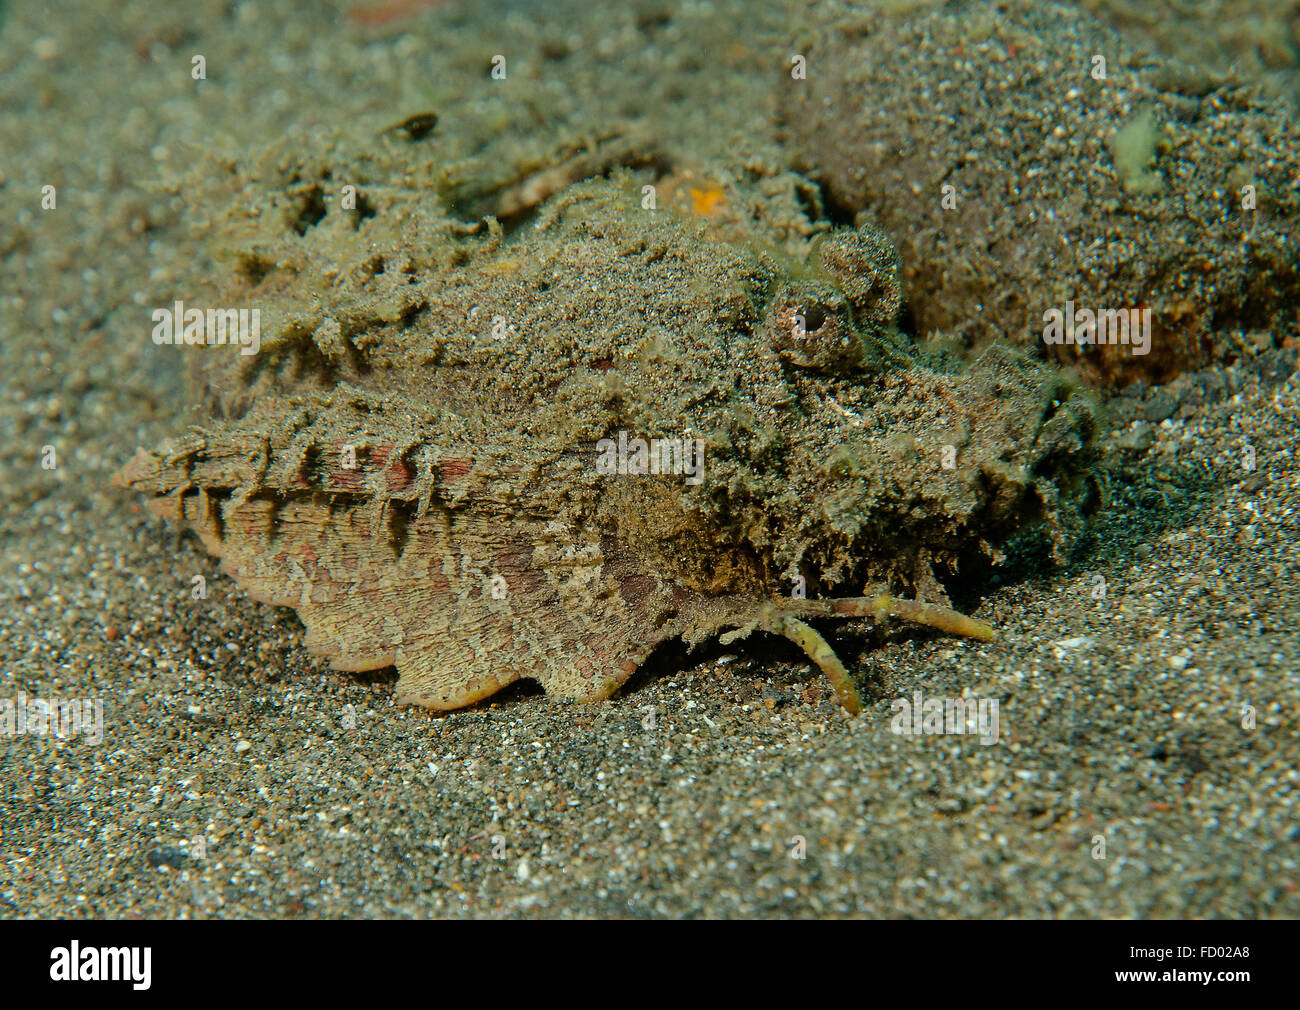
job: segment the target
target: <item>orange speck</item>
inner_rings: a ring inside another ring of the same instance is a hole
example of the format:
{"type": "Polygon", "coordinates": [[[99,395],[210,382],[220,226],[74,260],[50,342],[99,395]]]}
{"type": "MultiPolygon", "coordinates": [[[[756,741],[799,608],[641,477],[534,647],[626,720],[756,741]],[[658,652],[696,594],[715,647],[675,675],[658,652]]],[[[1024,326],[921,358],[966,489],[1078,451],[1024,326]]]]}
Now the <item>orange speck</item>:
{"type": "Polygon", "coordinates": [[[383,0],[383,2],[357,6],[348,10],[347,18],[361,27],[380,27],[410,18],[424,11],[443,4],[446,0],[383,0]]]}
{"type": "Polygon", "coordinates": [[[690,191],[694,213],[707,217],[713,215],[724,201],[724,192],[720,186],[711,185],[704,189],[691,187],[690,191]]]}

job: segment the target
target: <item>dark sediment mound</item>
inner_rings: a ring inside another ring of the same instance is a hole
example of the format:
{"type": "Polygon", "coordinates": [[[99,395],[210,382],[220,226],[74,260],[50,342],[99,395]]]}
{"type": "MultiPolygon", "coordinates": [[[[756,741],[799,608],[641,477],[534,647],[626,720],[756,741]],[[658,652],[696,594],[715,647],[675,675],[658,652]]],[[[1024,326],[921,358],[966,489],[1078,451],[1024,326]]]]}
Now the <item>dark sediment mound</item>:
{"type": "Polygon", "coordinates": [[[1270,329],[1278,341],[1295,328],[1300,282],[1295,234],[1300,218],[1300,140],[1284,103],[1188,65],[1135,52],[1104,25],[1063,6],[1017,1],[950,4],[927,13],[838,16],[810,52],[807,80],[789,83],[782,113],[794,161],[822,183],[830,203],[845,217],[875,218],[898,246],[917,332],[944,331],[975,347],[993,340],[1044,347],[1044,313],[1070,302],[1094,311],[1150,308],[1151,349],[1143,355],[1122,344],[1060,345],[1045,350],[1106,384],[1138,377],[1161,380],[1191,366],[1231,356],[1243,333],[1270,329]]]}

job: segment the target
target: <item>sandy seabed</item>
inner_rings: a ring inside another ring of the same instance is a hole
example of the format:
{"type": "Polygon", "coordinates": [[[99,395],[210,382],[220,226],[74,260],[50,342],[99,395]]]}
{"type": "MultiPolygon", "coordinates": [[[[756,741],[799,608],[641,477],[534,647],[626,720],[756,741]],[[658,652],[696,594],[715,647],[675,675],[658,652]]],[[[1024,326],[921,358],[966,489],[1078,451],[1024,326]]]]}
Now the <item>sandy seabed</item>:
{"type": "MultiPolygon", "coordinates": [[[[954,598],[1001,633],[987,645],[895,628],[874,639],[863,625],[828,628],[868,702],[862,717],[848,719],[804,656],[782,641],[663,649],[612,701],[576,708],[519,687],[473,709],[441,715],[393,706],[393,676],[340,674],[307,654],[294,612],[251,602],[190,537],[147,517],[139,501],[108,483],[139,445],[154,446],[190,408],[181,355],[150,341],[150,310],[181,298],[209,252],[192,237],[192,177],[221,158],[247,159],[271,140],[346,121],[382,128],[435,108],[441,155],[478,170],[540,158],[560,141],[617,121],[653,120],[659,145],[704,179],[745,164],[789,165],[776,117],[788,59],[848,5],[644,2],[606,10],[585,3],[304,5],[288,13],[269,3],[148,3],[0,5],[0,306],[3,550],[0,554],[0,698],[88,700],[102,709],[103,737],[0,736],[0,911],[9,916],[462,916],[1293,917],[1300,913],[1299,727],[1300,390],[1293,335],[1257,332],[1227,356],[1113,392],[1100,439],[1106,500],[1068,564],[1026,558],[954,598]],[[996,698],[999,739],[894,732],[896,698],[996,698]],[[487,68],[504,52],[518,77],[494,92],[487,68]],[[207,80],[192,79],[194,55],[205,56],[207,80]],[[56,207],[42,210],[43,186],[55,186],[56,207]]],[[[1273,5],[1207,4],[1216,34],[1136,15],[1117,2],[1084,4],[1145,46],[1200,47],[1204,59],[1255,76],[1277,104],[1295,98],[1290,51],[1258,46],[1273,5]]],[[[707,213],[718,196],[700,183],[693,209],[707,213]]]]}

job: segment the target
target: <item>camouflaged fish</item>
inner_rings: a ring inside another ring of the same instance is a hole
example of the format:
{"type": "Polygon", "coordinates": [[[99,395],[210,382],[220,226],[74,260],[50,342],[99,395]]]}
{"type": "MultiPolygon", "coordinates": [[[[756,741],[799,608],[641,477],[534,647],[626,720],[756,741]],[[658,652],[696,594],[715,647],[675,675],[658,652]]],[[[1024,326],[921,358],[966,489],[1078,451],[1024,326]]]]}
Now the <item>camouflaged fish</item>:
{"type": "Polygon", "coordinates": [[[476,227],[455,219],[420,186],[361,185],[363,214],[346,206],[340,187],[361,172],[326,155],[245,175],[236,208],[210,224],[227,266],[206,294],[216,306],[259,306],[264,320],[260,353],[249,357],[226,345],[161,349],[192,360],[205,421],[130,460],[115,482],[148,494],[152,512],[193,529],[231,577],[256,600],[297,610],[310,650],[349,672],[397,666],[396,701],[443,710],[472,704],[525,677],[556,697],[590,702],[613,694],[662,642],[770,632],[795,640],[830,678],[846,709],[861,708],[853,680],[813,623],[844,617],[900,618],[980,640],[993,639],[991,627],[950,610],[934,574],[1036,522],[1065,542],[1089,493],[1090,405],[1049,370],[1008,352],[991,352],[972,364],[923,355],[894,325],[903,299],[891,244],[870,226],[827,234],[802,262],[758,241],[722,241],[703,221],[641,206],[635,178],[598,179],[565,189],[508,240],[490,218],[476,227]]]}

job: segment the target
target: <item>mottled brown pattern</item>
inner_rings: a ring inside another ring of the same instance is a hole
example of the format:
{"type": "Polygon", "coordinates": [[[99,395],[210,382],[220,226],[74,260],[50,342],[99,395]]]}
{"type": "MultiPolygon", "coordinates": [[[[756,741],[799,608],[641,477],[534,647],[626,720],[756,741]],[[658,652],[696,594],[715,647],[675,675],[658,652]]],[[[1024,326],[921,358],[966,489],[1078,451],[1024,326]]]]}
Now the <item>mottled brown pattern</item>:
{"type": "MultiPolygon", "coordinates": [[[[426,200],[397,203],[359,224],[333,211],[302,235],[272,212],[259,224],[259,200],[275,207],[274,181],[248,177],[235,222],[217,236],[275,265],[250,292],[246,275],[212,278],[214,300],[250,297],[270,320],[256,359],[206,355],[194,376],[211,419],[129,462],[117,482],[150,494],[153,512],[192,527],[229,575],[255,599],[297,609],[309,648],[343,671],[398,667],[397,700],[443,710],[474,703],[522,677],[536,680],[554,697],[586,701],[609,696],[667,639],[697,644],[729,628],[794,636],[829,673],[831,649],[793,615],[834,616],[790,599],[792,571],[802,574],[810,598],[856,597],[872,586],[935,587],[932,560],[954,568],[962,551],[987,550],[1020,525],[1045,520],[1062,543],[1079,524],[1074,502],[1087,499],[1089,405],[1041,367],[995,353],[973,366],[924,357],[896,329],[897,259],[877,232],[841,233],[820,261],[780,265],[769,252],[721,242],[690,221],[640,210],[633,191],[605,181],[577,185],[542,210],[541,224],[507,244],[493,226],[467,236],[426,200]],[[697,482],[680,475],[598,474],[597,442],[625,430],[633,438],[702,439],[706,464],[697,482]],[[787,334],[785,313],[795,305],[816,320],[811,341],[787,334]],[[940,465],[943,445],[959,450],[959,466],[940,465]]],[[[291,174],[346,179],[347,167],[314,165],[291,174]]],[[[859,600],[854,616],[900,613],[859,600]]]]}

